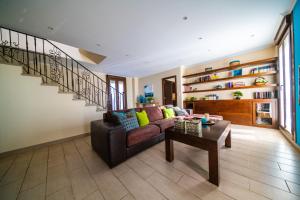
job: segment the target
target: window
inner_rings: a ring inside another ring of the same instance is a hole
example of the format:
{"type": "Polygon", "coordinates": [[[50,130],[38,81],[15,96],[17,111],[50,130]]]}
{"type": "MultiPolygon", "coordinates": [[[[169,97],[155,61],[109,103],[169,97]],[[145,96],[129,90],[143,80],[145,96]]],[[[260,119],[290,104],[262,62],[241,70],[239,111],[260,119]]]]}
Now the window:
{"type": "Polygon", "coordinates": [[[111,110],[122,110],[127,108],[127,104],[126,85],[126,79],[125,77],[121,77],[109,75],[107,75],[107,85],[109,93],[108,109],[111,110]]]}
{"type": "Polygon", "coordinates": [[[292,82],[291,53],[290,33],[288,31],[287,34],[283,38],[279,45],[279,68],[280,98],[280,126],[286,130],[290,133],[292,133],[292,82]]]}

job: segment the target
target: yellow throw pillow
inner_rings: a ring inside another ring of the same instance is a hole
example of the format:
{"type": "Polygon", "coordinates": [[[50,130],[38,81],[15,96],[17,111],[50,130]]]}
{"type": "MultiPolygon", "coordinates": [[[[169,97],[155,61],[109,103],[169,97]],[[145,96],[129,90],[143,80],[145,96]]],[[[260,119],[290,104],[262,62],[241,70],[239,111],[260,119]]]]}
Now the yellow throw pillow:
{"type": "Polygon", "coordinates": [[[140,126],[145,126],[149,124],[149,119],[145,110],[144,110],[140,112],[136,112],[136,117],[137,115],[138,122],[140,126]]]}
{"type": "Polygon", "coordinates": [[[166,119],[174,118],[175,116],[175,114],[173,108],[165,108],[167,109],[163,109],[163,112],[166,119]]]}

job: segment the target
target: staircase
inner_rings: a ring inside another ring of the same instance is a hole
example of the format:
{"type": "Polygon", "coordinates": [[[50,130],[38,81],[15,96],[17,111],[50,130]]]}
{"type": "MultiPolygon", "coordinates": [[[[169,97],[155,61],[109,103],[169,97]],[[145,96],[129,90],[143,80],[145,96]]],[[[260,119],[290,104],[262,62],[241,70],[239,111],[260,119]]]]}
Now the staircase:
{"type": "Polygon", "coordinates": [[[108,88],[106,82],[97,75],[67,54],[49,40],[27,34],[2,27],[0,27],[0,62],[10,64],[22,66],[22,75],[28,76],[41,77],[42,85],[53,86],[58,87],[58,93],[68,93],[73,95],[73,100],[81,100],[86,102],[86,106],[95,106],[97,111],[103,111],[108,109],[111,101],[111,94],[115,94],[121,96],[125,95],[122,93],[116,93],[115,88],[111,87],[108,88]]]}

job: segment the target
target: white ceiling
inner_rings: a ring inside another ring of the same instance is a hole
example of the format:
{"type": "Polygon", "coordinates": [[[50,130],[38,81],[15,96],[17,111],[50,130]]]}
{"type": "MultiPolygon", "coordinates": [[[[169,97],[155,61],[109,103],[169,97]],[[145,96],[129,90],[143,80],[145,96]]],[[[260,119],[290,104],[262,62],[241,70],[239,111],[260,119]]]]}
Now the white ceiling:
{"type": "Polygon", "coordinates": [[[82,48],[98,53],[107,57],[100,65],[88,65],[98,71],[113,74],[127,76],[144,76],[157,73],[183,65],[187,65],[204,62],[245,51],[264,47],[272,44],[278,26],[284,14],[288,11],[291,3],[289,0],[155,0],[29,0],[0,0],[0,24],[19,30],[66,44],[82,48]],[[54,28],[51,32],[48,28],[49,26],[54,28]],[[189,18],[183,21],[184,16],[189,18]],[[199,41],[199,37],[204,38],[199,41]]]}

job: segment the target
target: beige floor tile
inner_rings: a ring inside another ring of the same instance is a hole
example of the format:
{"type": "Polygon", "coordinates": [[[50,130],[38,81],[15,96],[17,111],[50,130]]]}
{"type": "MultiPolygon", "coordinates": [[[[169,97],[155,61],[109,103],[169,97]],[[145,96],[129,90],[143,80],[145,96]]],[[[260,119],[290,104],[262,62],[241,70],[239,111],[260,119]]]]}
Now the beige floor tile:
{"type": "Polygon", "coordinates": [[[300,175],[300,168],[293,166],[283,164],[279,163],[278,164],[281,170],[286,172],[295,174],[300,175]]]}
{"type": "Polygon", "coordinates": [[[15,156],[7,156],[9,157],[1,158],[0,161],[0,182],[1,180],[4,175],[8,170],[12,164],[15,159],[15,156]]]}
{"type": "Polygon", "coordinates": [[[287,181],[288,186],[291,192],[296,195],[299,195],[299,199],[300,197],[300,185],[292,182],[287,181]]]}
{"type": "Polygon", "coordinates": [[[22,182],[22,180],[19,180],[2,186],[0,186],[0,197],[1,197],[0,199],[7,200],[14,200],[16,199],[19,192],[21,188],[22,182]]]}
{"type": "Polygon", "coordinates": [[[168,199],[175,200],[180,200],[184,199],[189,200],[198,200],[200,199],[175,183],[166,178],[160,174],[156,172],[155,172],[148,178],[147,179],[148,182],[159,191],[168,199]]]}
{"type": "Polygon", "coordinates": [[[25,174],[27,170],[32,156],[32,152],[27,152],[18,155],[13,163],[2,179],[0,183],[0,186],[9,183],[14,182],[25,177],[25,174]]]}
{"type": "Polygon", "coordinates": [[[131,170],[130,171],[124,174],[120,177],[121,182],[122,182],[134,197],[135,199],[142,200],[163,200],[161,199],[167,200],[162,195],[147,182],[136,174],[136,173],[131,170]]]}
{"type": "Polygon", "coordinates": [[[250,180],[250,190],[258,194],[266,197],[271,199],[278,200],[299,200],[299,196],[293,195],[293,194],[279,189],[266,184],[261,183],[256,181],[250,180]]]}
{"type": "Polygon", "coordinates": [[[37,165],[47,164],[48,158],[48,147],[44,147],[46,148],[41,148],[34,151],[30,164],[30,166],[37,165]]]}
{"type": "Polygon", "coordinates": [[[146,164],[135,157],[133,157],[126,161],[126,164],[139,175],[143,178],[145,179],[149,177],[154,171],[154,169],[150,167],[146,164]]]}
{"type": "Polygon", "coordinates": [[[127,165],[125,161],[124,163],[122,163],[112,169],[112,171],[116,177],[118,177],[122,175],[123,174],[127,173],[130,169],[127,165]]]}
{"type": "Polygon", "coordinates": [[[85,167],[75,170],[71,171],[70,175],[71,179],[71,183],[73,191],[74,196],[76,200],[81,199],[85,197],[98,189],[94,181],[90,176],[87,169],[85,167]]]}
{"type": "Polygon", "coordinates": [[[213,196],[214,197],[218,196],[223,198],[220,199],[231,199],[224,194],[218,190],[216,186],[213,185],[206,181],[200,181],[192,178],[186,175],[184,175],[180,180],[178,183],[181,187],[186,189],[189,192],[193,194],[202,199],[209,199],[213,196]],[[215,194],[215,193],[219,193],[220,194],[215,194]]]}
{"type": "Polygon", "coordinates": [[[73,200],[74,198],[73,196],[71,187],[65,187],[46,197],[46,200],[73,200]]]}
{"type": "Polygon", "coordinates": [[[28,190],[21,192],[18,198],[18,200],[44,200],[45,198],[45,184],[41,184],[37,186],[28,190]]]}
{"type": "Polygon", "coordinates": [[[40,164],[42,163],[41,161],[39,165],[36,163],[33,165],[30,164],[30,166],[27,171],[24,181],[22,186],[21,191],[24,191],[34,187],[43,183],[45,184],[46,183],[47,171],[47,164],[40,164]]]}
{"type": "Polygon", "coordinates": [[[71,182],[67,172],[67,169],[65,165],[55,165],[57,166],[50,167],[48,168],[47,183],[46,194],[49,195],[57,191],[69,186],[69,187],[71,186],[71,182]]]}
{"type": "Polygon", "coordinates": [[[235,184],[225,180],[221,180],[220,182],[219,189],[221,191],[227,195],[235,199],[240,200],[245,200],[243,199],[252,200],[267,200],[267,198],[250,191],[249,190],[239,186],[238,184],[235,184]]]}
{"type": "Polygon", "coordinates": [[[93,193],[84,198],[83,200],[104,200],[103,196],[102,196],[98,190],[93,193]]]}
{"type": "Polygon", "coordinates": [[[122,200],[135,200],[135,199],[131,194],[127,194],[126,196],[121,199],[122,200]]]}
{"type": "Polygon", "coordinates": [[[226,161],[222,161],[221,164],[221,166],[231,171],[241,175],[244,176],[248,177],[252,179],[263,183],[268,184],[283,190],[288,191],[289,191],[284,180],[273,176],[268,175],[263,173],[248,169],[248,168],[238,166],[234,164],[230,163],[226,161]]]}
{"type": "Polygon", "coordinates": [[[143,153],[138,155],[137,157],[144,162],[167,177],[171,180],[175,182],[176,182],[182,177],[183,173],[177,170],[171,166],[171,164],[158,158],[153,156],[154,155],[148,154],[143,152],[143,153]]]}
{"type": "Polygon", "coordinates": [[[101,173],[100,173],[93,175],[94,180],[95,180],[98,187],[103,195],[105,199],[118,200],[125,196],[128,192],[127,190],[122,184],[114,175],[111,171],[107,171],[109,172],[101,173]]]}

